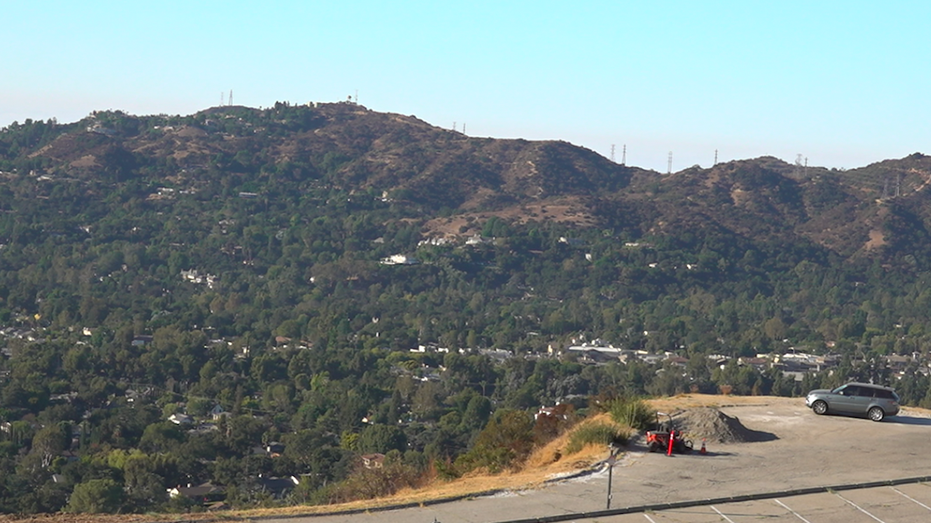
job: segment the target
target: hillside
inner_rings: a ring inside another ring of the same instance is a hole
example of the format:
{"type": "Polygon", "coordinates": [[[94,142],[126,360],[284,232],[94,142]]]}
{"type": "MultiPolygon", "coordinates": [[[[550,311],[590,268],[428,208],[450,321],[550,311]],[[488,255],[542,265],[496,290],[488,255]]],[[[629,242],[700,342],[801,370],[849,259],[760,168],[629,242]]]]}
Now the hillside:
{"type": "Polygon", "coordinates": [[[905,403],[930,406],[928,367],[931,242],[926,184],[931,158],[918,154],[847,171],[795,166],[767,156],[665,174],[613,163],[591,151],[565,143],[476,138],[435,127],[414,117],[375,112],[351,103],[295,105],[280,103],[271,108],[217,107],[186,116],[136,116],[104,110],[73,124],[28,121],[0,131],[0,512],[188,511],[199,503],[184,496],[168,499],[166,488],[211,481],[217,498],[236,508],[347,501],[362,484],[379,486],[378,496],[436,473],[463,478],[484,466],[499,466],[553,436],[552,427],[534,427],[532,415],[543,405],[571,402],[583,414],[610,397],[688,392],[793,395],[848,379],[896,383],[905,403]],[[832,366],[807,366],[797,382],[779,356],[809,352],[832,366]],[[391,481],[367,470],[372,454],[390,455],[391,481]],[[624,358],[575,349],[586,343],[625,349],[624,358]],[[507,430],[517,446],[502,454],[488,443],[507,430]]]}

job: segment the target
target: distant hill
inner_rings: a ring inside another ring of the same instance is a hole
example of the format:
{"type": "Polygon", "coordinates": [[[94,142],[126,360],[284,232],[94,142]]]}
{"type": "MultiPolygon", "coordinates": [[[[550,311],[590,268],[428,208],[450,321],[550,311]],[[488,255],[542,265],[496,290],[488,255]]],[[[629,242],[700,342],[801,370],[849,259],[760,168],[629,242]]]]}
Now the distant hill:
{"type": "Polygon", "coordinates": [[[706,169],[695,167],[667,175],[614,163],[592,151],[563,142],[474,138],[427,124],[416,117],[377,112],[346,102],[293,107],[285,104],[263,110],[240,107],[215,107],[187,117],[135,117],[119,113],[98,113],[73,125],[55,126],[30,142],[12,144],[1,139],[6,165],[40,166],[40,171],[79,178],[204,186],[213,171],[222,171],[245,189],[260,190],[269,183],[302,183],[354,192],[362,191],[413,204],[428,223],[423,234],[435,236],[475,233],[492,216],[519,222],[551,220],[591,227],[632,226],[638,235],[709,229],[744,238],[777,238],[784,241],[809,241],[841,256],[874,256],[905,248],[926,235],[925,189],[931,179],[931,158],[920,154],[846,171],[792,165],[772,157],[729,162],[706,169]]]}

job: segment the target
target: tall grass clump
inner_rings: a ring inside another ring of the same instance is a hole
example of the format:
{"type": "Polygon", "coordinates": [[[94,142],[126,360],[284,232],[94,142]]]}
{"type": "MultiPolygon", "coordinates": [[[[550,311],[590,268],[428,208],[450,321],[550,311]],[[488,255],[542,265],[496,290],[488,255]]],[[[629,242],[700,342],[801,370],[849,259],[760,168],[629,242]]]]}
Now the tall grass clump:
{"type": "Polygon", "coordinates": [[[644,430],[649,428],[655,421],[656,412],[640,399],[618,398],[611,401],[607,406],[607,410],[613,421],[621,425],[629,427],[636,430],[644,430]]]}
{"type": "Polygon", "coordinates": [[[570,436],[567,444],[565,450],[567,454],[573,454],[579,452],[584,447],[589,444],[610,445],[610,444],[625,445],[629,441],[630,435],[630,430],[625,428],[620,428],[612,424],[604,423],[588,423],[577,428],[570,436]]]}

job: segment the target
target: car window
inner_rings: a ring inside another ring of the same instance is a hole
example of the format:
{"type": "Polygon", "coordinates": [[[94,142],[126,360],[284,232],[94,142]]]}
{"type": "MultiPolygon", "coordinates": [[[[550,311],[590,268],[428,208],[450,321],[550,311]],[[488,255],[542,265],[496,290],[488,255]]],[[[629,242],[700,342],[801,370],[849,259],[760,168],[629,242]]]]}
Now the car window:
{"type": "Polygon", "coordinates": [[[858,387],[858,394],[859,396],[868,397],[874,397],[874,392],[878,392],[878,390],[870,387],[858,387]]]}
{"type": "Polygon", "coordinates": [[[859,394],[860,387],[849,385],[843,389],[840,393],[845,396],[855,396],[859,394]]]}
{"type": "Polygon", "coordinates": [[[877,389],[876,392],[875,397],[885,399],[894,399],[894,395],[892,391],[877,389]]]}

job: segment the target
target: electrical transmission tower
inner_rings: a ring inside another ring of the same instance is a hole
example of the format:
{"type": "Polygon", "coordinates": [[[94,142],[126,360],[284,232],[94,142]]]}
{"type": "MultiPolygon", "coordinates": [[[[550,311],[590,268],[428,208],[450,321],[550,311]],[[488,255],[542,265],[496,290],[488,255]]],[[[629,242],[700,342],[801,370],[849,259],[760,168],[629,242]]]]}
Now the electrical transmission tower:
{"type": "Polygon", "coordinates": [[[621,165],[626,165],[626,144],[624,144],[622,148],[622,156],[621,165]]]}
{"type": "Polygon", "coordinates": [[[667,174],[671,174],[672,170],[672,169],[673,154],[671,150],[668,154],[667,170],[667,174]]]}
{"type": "Polygon", "coordinates": [[[716,166],[718,162],[718,151],[716,148],[714,156],[714,161],[713,166],[716,166]]]}
{"type": "Polygon", "coordinates": [[[612,162],[612,163],[616,163],[615,154],[615,144],[611,144],[611,148],[610,159],[612,162]]]}

